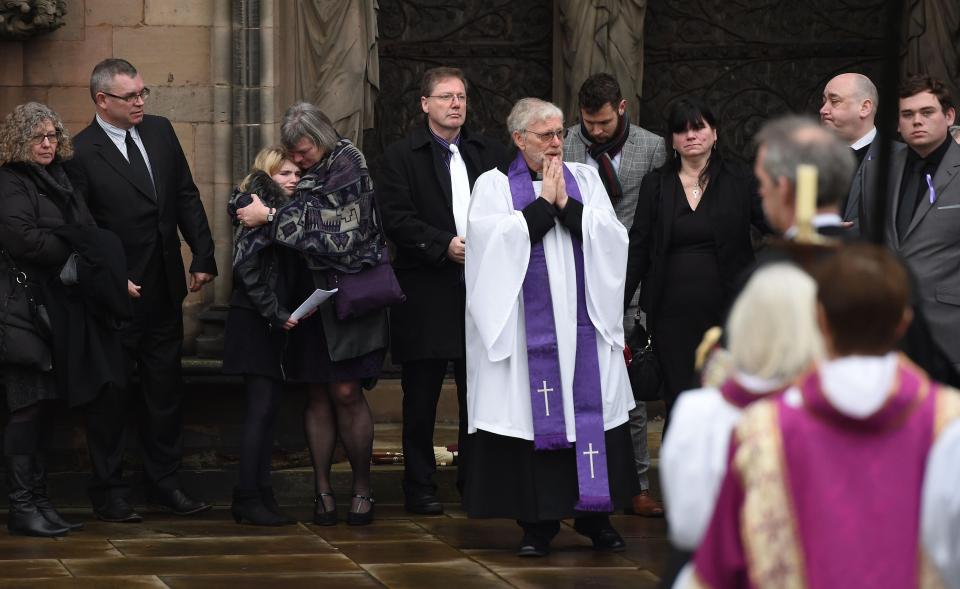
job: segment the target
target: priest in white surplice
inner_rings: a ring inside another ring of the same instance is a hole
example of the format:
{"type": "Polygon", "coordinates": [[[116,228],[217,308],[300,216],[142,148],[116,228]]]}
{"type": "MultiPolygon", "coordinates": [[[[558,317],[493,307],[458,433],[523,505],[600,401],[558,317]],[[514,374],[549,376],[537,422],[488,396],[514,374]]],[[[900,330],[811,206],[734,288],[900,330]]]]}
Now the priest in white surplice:
{"type": "Polygon", "coordinates": [[[469,432],[474,436],[476,462],[466,484],[464,502],[471,517],[503,517],[516,519],[525,531],[518,555],[544,556],[562,518],[576,517],[574,529],[590,538],[597,550],[622,551],[625,544],[606,516],[616,507],[626,504],[637,491],[627,413],[634,406],[623,357],[624,341],[621,312],[625,276],[627,235],[615,214],[597,171],[587,165],[562,162],[563,119],[556,105],[528,97],[517,102],[506,121],[518,151],[514,160],[484,174],[475,183],[468,215],[465,274],[467,297],[466,328],[469,432]]]}

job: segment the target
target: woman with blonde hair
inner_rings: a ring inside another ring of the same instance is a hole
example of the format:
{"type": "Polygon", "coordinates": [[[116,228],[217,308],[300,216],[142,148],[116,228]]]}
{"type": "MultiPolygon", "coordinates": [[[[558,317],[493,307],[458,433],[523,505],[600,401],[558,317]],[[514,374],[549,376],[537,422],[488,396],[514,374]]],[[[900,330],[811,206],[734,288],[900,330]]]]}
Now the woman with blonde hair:
{"type": "Polygon", "coordinates": [[[244,521],[257,525],[282,525],[294,522],[281,513],[270,483],[271,462],[277,410],[285,378],[283,360],[288,331],[297,325],[297,321],[290,318],[289,283],[298,255],[290,250],[275,246],[264,228],[251,228],[236,222],[236,209],[250,203],[254,193],[270,207],[280,207],[289,199],[300,177],[299,168],[288,159],[284,149],[275,146],[263,149],[257,154],[251,171],[235,190],[228,203],[228,211],[234,222],[233,289],[225,330],[224,373],[243,375],[247,397],[247,411],[241,445],[239,477],[231,509],[237,523],[244,521]]]}
{"type": "Polygon", "coordinates": [[[675,405],[671,426],[664,438],[660,456],[661,478],[671,543],[680,551],[691,554],[701,541],[711,517],[720,485],[726,472],[730,436],[744,408],[756,401],[783,393],[799,377],[824,356],[823,344],[816,320],[816,283],[811,277],[795,266],[783,262],[762,267],[754,273],[733,305],[726,324],[727,342],[733,373],[719,388],[708,387],[684,392],[675,405]]]}

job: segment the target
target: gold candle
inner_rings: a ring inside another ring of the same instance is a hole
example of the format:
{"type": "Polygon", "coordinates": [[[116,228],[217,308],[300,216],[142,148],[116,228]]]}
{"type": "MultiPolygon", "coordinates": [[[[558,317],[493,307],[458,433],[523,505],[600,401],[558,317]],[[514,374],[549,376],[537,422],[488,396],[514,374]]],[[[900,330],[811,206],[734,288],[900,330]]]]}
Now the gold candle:
{"type": "Polygon", "coordinates": [[[798,241],[807,242],[816,241],[813,220],[816,210],[817,186],[817,176],[818,172],[815,166],[807,164],[802,164],[797,167],[795,218],[795,223],[798,231],[797,236],[798,241]]]}

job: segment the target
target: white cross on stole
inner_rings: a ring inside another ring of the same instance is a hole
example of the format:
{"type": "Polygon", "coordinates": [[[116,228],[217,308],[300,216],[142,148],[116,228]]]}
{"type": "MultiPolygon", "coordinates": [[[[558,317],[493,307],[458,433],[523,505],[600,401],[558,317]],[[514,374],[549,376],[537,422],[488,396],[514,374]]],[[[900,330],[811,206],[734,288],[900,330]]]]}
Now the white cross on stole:
{"type": "Polygon", "coordinates": [[[545,411],[545,415],[550,417],[549,404],[548,393],[555,391],[553,388],[547,388],[547,383],[544,379],[541,389],[537,389],[537,392],[544,394],[545,411]]]}
{"type": "Polygon", "coordinates": [[[594,463],[593,459],[595,455],[599,454],[599,451],[593,450],[592,443],[588,443],[588,450],[581,453],[587,455],[590,461],[590,475],[591,479],[595,479],[594,463]]]}

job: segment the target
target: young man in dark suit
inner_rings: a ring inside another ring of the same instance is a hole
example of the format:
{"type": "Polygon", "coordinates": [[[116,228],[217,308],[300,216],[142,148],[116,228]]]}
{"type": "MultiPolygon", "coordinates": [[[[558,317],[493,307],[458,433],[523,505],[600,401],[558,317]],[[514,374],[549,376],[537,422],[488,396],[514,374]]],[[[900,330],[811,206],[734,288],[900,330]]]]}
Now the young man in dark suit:
{"type": "MultiPolygon", "coordinates": [[[[882,222],[886,244],[904,260],[916,279],[916,289],[920,308],[929,321],[930,334],[949,359],[954,371],[960,371],[960,230],[960,146],[950,136],[948,128],[956,122],[956,108],[949,90],[943,82],[925,75],[916,75],[906,79],[899,88],[898,129],[907,146],[895,150],[891,156],[890,179],[884,218],[872,220],[882,222]]],[[[876,205],[870,200],[865,209],[871,213],[876,205]]],[[[941,375],[934,374],[937,379],[953,383],[941,375]]]]}
{"type": "Polygon", "coordinates": [[[406,510],[420,514],[443,513],[432,478],[436,468],[433,450],[433,435],[437,404],[448,365],[452,360],[458,392],[460,456],[458,483],[461,488],[470,453],[466,447],[465,298],[463,272],[467,208],[473,183],[480,174],[496,166],[506,155],[502,145],[464,129],[467,112],[467,81],[462,71],[455,68],[435,68],[425,72],[421,86],[421,106],[427,121],[413,128],[407,136],[389,146],[383,158],[383,170],[376,191],[385,233],[397,248],[393,267],[407,299],[391,311],[391,352],[393,361],[401,364],[403,397],[403,448],[405,460],[404,489],[406,510]]]}
{"type": "MultiPolygon", "coordinates": [[[[177,476],[182,454],[181,425],[181,349],[183,334],[182,302],[188,290],[180,249],[179,229],[194,255],[190,269],[189,290],[194,293],[216,276],[213,242],[207,219],[183,151],[168,119],[144,114],[144,104],[150,92],[135,68],[123,59],[106,59],[94,67],[89,88],[96,107],[96,119],[75,137],[75,154],[69,169],[76,188],[84,195],[98,225],[116,233],[124,245],[128,271],[128,293],[134,305],[134,318],[123,334],[128,367],[138,371],[143,409],[138,419],[148,500],[177,514],[186,515],[207,510],[211,507],[182,493],[177,476]]],[[[102,521],[141,521],[128,500],[129,489],[121,479],[126,426],[126,391],[106,390],[87,409],[87,435],[94,481],[90,491],[95,513],[102,521]]]]}

